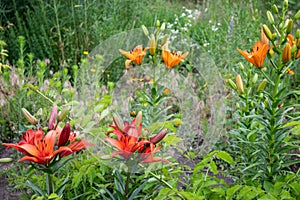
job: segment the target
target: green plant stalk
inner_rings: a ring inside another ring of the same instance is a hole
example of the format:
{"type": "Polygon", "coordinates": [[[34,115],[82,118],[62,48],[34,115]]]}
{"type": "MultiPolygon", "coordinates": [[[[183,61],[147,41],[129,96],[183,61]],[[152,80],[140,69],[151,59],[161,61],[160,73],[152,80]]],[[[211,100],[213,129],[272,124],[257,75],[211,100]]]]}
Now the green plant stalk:
{"type": "Polygon", "coordinates": [[[128,170],[126,179],[125,188],[124,195],[124,199],[127,200],[128,198],[129,186],[131,171],[131,169],[128,165],[128,170]]]}
{"type": "Polygon", "coordinates": [[[53,175],[48,173],[46,173],[47,184],[48,190],[48,195],[52,194],[53,192],[54,194],[54,188],[53,179],[53,175]]]}

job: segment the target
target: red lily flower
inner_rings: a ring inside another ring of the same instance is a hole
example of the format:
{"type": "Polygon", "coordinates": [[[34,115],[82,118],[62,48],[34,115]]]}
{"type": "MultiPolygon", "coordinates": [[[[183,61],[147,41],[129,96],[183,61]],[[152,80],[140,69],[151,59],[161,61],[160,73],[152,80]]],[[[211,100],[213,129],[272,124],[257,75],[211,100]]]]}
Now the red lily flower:
{"type": "Polygon", "coordinates": [[[3,143],[3,145],[9,147],[14,148],[26,155],[18,161],[22,161],[27,160],[29,161],[45,165],[49,164],[60,152],[65,151],[73,151],[69,148],[64,146],[60,147],[56,150],[54,150],[55,143],[57,134],[56,131],[52,130],[48,132],[44,137],[42,129],[40,129],[37,131],[30,130],[24,135],[28,137],[24,138],[20,143],[16,144],[3,143]],[[30,140],[26,139],[30,138],[30,140]]]}
{"type": "Polygon", "coordinates": [[[67,124],[66,126],[67,128],[62,129],[58,127],[54,130],[50,130],[45,136],[42,129],[35,131],[31,129],[27,131],[27,132],[23,134],[23,139],[19,143],[15,144],[7,143],[3,143],[3,146],[7,146],[9,148],[14,148],[24,154],[25,156],[18,161],[28,160],[29,161],[45,165],[50,164],[53,159],[54,159],[58,154],[60,158],[67,156],[88,146],[93,145],[85,142],[85,139],[77,140],[75,134],[71,134],[67,132],[70,131],[67,124]],[[64,138],[69,134],[68,141],[64,138]],[[69,141],[69,146],[61,146],[66,145],[69,141]],[[58,139],[56,146],[55,144],[57,139],[58,139]],[[63,139],[60,138],[63,137],[63,139]]]}
{"type": "Polygon", "coordinates": [[[117,155],[123,156],[122,157],[127,160],[133,158],[133,154],[137,152],[137,158],[136,156],[137,161],[142,163],[159,162],[159,161],[168,162],[167,160],[160,158],[154,157],[154,153],[160,149],[160,146],[156,147],[155,148],[155,144],[149,141],[142,138],[142,132],[141,113],[139,113],[135,119],[131,123],[125,122],[121,130],[120,126],[121,120],[115,116],[114,115],[114,121],[119,123],[115,125],[117,126],[109,125],[114,129],[106,134],[109,135],[112,133],[116,135],[118,139],[107,137],[104,139],[119,150],[114,152],[111,154],[111,158],[117,155]]]}

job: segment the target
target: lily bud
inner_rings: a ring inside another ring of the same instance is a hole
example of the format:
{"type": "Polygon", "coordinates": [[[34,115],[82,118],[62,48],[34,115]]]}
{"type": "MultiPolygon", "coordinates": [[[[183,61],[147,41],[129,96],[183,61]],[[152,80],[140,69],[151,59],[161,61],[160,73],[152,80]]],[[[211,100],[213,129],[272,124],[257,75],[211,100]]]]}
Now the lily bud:
{"type": "Polygon", "coordinates": [[[283,51],[282,56],[282,61],[283,63],[287,63],[291,58],[291,47],[289,43],[287,43],[283,51]]]}
{"type": "Polygon", "coordinates": [[[160,21],[158,19],[156,22],[156,27],[159,28],[160,26],[160,21]]]}
{"type": "Polygon", "coordinates": [[[237,88],[240,94],[243,94],[244,92],[243,82],[241,76],[238,74],[236,77],[236,82],[237,88]]]}
{"type": "Polygon", "coordinates": [[[117,114],[113,114],[113,121],[116,126],[120,131],[124,132],[124,123],[123,122],[117,114]]]}
{"type": "Polygon", "coordinates": [[[163,46],[167,43],[168,37],[168,36],[169,35],[165,34],[162,39],[161,42],[161,46],[163,46]]]}
{"type": "Polygon", "coordinates": [[[242,71],[244,71],[244,67],[242,63],[241,62],[237,64],[239,65],[239,66],[242,71]]]}
{"type": "Polygon", "coordinates": [[[25,117],[32,125],[36,125],[38,122],[36,118],[32,115],[31,115],[29,111],[28,111],[24,108],[22,108],[22,112],[25,117]]]}
{"type": "Polygon", "coordinates": [[[266,85],[267,81],[265,78],[259,85],[257,91],[258,92],[259,92],[263,91],[266,85]]]}
{"type": "Polygon", "coordinates": [[[231,88],[235,90],[237,90],[237,87],[235,83],[230,79],[228,79],[228,83],[231,88]]]}
{"type": "Polygon", "coordinates": [[[273,42],[274,40],[275,42],[278,37],[276,33],[273,33],[272,36],[273,42]]]}
{"type": "Polygon", "coordinates": [[[142,24],[142,29],[145,35],[148,36],[149,36],[149,32],[147,28],[143,25],[142,24]]]}
{"type": "Polygon", "coordinates": [[[14,159],[10,158],[0,158],[0,163],[7,163],[12,161],[14,159]]]}
{"type": "Polygon", "coordinates": [[[258,78],[258,74],[256,72],[252,79],[252,83],[255,84],[257,82],[258,78]]]}
{"type": "Polygon", "coordinates": [[[273,4],[272,9],[276,15],[277,14],[279,13],[278,8],[275,4],[273,4]]]}
{"type": "Polygon", "coordinates": [[[150,55],[154,55],[156,50],[156,43],[155,38],[153,34],[151,34],[150,39],[150,55]]]}
{"type": "Polygon", "coordinates": [[[56,121],[58,114],[58,110],[57,105],[53,105],[52,111],[51,111],[49,120],[48,125],[48,129],[50,130],[54,129],[55,125],[56,125],[56,121]]]}
{"type": "Polygon", "coordinates": [[[263,28],[261,28],[261,40],[263,44],[269,44],[269,40],[265,33],[264,32],[263,28]]]}
{"type": "Polygon", "coordinates": [[[136,118],[135,119],[135,124],[137,128],[139,127],[142,121],[142,111],[139,111],[136,118]]]}
{"type": "Polygon", "coordinates": [[[288,7],[288,0],[284,0],[283,4],[283,8],[284,12],[287,11],[288,7]]]}
{"type": "Polygon", "coordinates": [[[272,13],[269,11],[267,11],[267,16],[268,20],[272,26],[274,23],[274,19],[272,13]]]}
{"type": "Polygon", "coordinates": [[[163,130],[159,132],[159,133],[154,136],[150,138],[150,142],[154,144],[156,144],[160,142],[166,135],[167,133],[167,129],[163,129],[163,130]]]}
{"type": "Polygon", "coordinates": [[[297,10],[299,11],[295,14],[294,19],[295,20],[299,19],[300,17],[300,10],[297,10]]]}
{"type": "Polygon", "coordinates": [[[262,27],[263,27],[263,30],[265,34],[268,38],[270,40],[272,40],[272,34],[270,30],[267,25],[264,24],[262,27]]]}
{"type": "Polygon", "coordinates": [[[289,19],[287,23],[286,30],[286,34],[288,34],[292,32],[293,26],[293,20],[289,19]]]}
{"type": "Polygon", "coordinates": [[[165,22],[163,22],[160,28],[161,31],[164,31],[165,30],[165,26],[166,26],[165,22]]]}
{"type": "Polygon", "coordinates": [[[296,45],[297,49],[300,49],[300,38],[298,38],[296,42],[296,45]]]}
{"type": "Polygon", "coordinates": [[[62,111],[61,112],[58,116],[58,121],[60,122],[64,120],[68,115],[69,114],[69,110],[67,109],[65,109],[62,111]]]}
{"type": "Polygon", "coordinates": [[[295,35],[298,40],[300,37],[300,29],[297,29],[296,34],[297,35],[295,35]]]}
{"type": "Polygon", "coordinates": [[[68,142],[70,136],[71,130],[70,125],[71,124],[67,123],[66,124],[62,130],[59,137],[58,143],[58,147],[66,145],[67,141],[68,142]]]}

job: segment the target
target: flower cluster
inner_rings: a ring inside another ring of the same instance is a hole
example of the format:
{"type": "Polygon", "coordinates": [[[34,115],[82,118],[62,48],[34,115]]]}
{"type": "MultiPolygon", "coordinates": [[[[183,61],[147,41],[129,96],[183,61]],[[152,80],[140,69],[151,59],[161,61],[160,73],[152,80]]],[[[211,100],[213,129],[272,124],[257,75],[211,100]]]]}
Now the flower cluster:
{"type": "Polygon", "coordinates": [[[167,134],[167,130],[165,129],[159,132],[159,133],[147,140],[143,138],[142,129],[142,114],[143,113],[139,112],[136,118],[130,123],[127,122],[123,123],[121,119],[117,115],[113,115],[114,125],[109,125],[114,129],[106,134],[109,136],[110,134],[114,134],[118,137],[116,139],[109,137],[107,137],[104,139],[119,150],[114,152],[110,156],[113,157],[119,155],[126,160],[134,159],[139,163],[164,162],[168,162],[168,160],[158,157],[154,157],[154,155],[161,147],[160,145],[156,146],[165,136],[167,134]]]}
{"type": "MultiPolygon", "coordinates": [[[[184,59],[188,54],[190,52],[186,52],[182,54],[180,51],[176,52],[170,52],[170,50],[168,50],[167,45],[164,45],[162,49],[162,59],[168,69],[170,69],[174,67],[179,64],[179,63],[184,61],[184,59]]],[[[143,58],[146,54],[146,50],[152,49],[153,48],[149,47],[143,49],[142,45],[138,45],[132,50],[128,52],[121,49],[118,50],[122,53],[122,54],[128,58],[125,62],[126,69],[127,67],[128,69],[131,62],[141,66],[143,58]]]]}
{"type": "MultiPolygon", "coordinates": [[[[10,148],[14,148],[24,154],[25,156],[18,161],[25,161],[25,160],[47,166],[56,162],[60,160],[60,158],[67,156],[84,148],[93,145],[86,142],[84,138],[79,139],[75,133],[76,132],[71,132],[70,124],[66,123],[64,127],[62,128],[58,126],[58,121],[57,106],[54,106],[51,113],[49,122],[48,127],[48,132],[44,135],[44,131],[40,128],[36,130],[30,129],[23,133],[23,137],[21,141],[16,144],[8,143],[3,143],[3,146],[10,148]]],[[[26,113],[27,119],[31,117],[26,113]]],[[[36,121],[32,118],[34,120],[30,120],[31,123],[36,121]]]]}

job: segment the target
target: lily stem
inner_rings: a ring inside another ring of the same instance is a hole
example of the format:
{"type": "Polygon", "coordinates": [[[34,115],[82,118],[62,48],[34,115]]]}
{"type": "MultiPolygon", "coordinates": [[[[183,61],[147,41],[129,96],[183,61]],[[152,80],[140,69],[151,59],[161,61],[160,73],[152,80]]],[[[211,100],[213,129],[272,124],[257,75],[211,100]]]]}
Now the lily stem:
{"type": "Polygon", "coordinates": [[[124,194],[125,200],[127,200],[128,199],[129,185],[131,172],[128,168],[128,171],[126,181],[124,194]]]}
{"type": "Polygon", "coordinates": [[[53,192],[54,194],[54,188],[53,179],[53,175],[48,173],[46,173],[47,183],[48,191],[48,195],[52,194],[53,192]]]}

